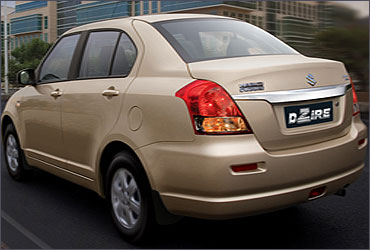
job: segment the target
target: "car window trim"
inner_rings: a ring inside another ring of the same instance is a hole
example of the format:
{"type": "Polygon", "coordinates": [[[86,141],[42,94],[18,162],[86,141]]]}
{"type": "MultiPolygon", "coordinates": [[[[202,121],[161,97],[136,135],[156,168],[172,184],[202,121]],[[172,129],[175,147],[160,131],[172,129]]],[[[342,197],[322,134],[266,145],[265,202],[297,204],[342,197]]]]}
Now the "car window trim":
{"type": "Polygon", "coordinates": [[[80,38],[76,46],[75,52],[72,58],[71,63],[68,74],[68,78],[69,80],[74,79],[78,76],[83,53],[84,53],[84,49],[86,45],[89,35],[89,33],[85,31],[82,31],[81,34],[80,38]]]}
{"type": "Polygon", "coordinates": [[[122,37],[122,33],[120,33],[118,37],[114,48],[113,53],[110,64],[109,73],[108,71],[108,76],[110,76],[112,72],[113,65],[116,55],[116,51],[117,53],[118,46],[122,37]]]}

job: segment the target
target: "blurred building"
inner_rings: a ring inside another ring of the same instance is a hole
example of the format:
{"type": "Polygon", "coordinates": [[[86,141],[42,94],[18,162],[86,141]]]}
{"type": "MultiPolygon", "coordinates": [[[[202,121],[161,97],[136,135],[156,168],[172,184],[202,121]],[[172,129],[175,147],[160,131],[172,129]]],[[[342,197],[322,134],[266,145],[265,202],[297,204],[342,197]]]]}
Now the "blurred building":
{"type": "Polygon", "coordinates": [[[162,13],[198,13],[220,15],[234,17],[258,26],[278,37],[299,50],[309,49],[312,45],[315,32],[325,29],[333,25],[332,15],[334,3],[325,1],[103,1],[60,0],[56,1],[17,1],[14,14],[10,15],[11,29],[11,49],[29,41],[36,36],[48,42],[54,42],[58,37],[71,28],[88,23],[120,17],[162,13]]]}
{"type": "MultiPolygon", "coordinates": [[[[6,13],[9,14],[13,12],[14,12],[14,8],[10,7],[7,7],[1,6],[1,51],[3,54],[4,50],[4,19],[5,7],[6,9],[6,13]]],[[[9,19],[8,17],[8,22],[7,26],[8,30],[8,36],[10,32],[10,28],[9,19]]]]}
{"type": "Polygon", "coordinates": [[[27,43],[33,39],[38,38],[43,40],[46,42],[54,42],[57,38],[57,34],[56,30],[57,26],[56,19],[56,1],[16,1],[15,6],[15,10],[8,17],[8,21],[10,24],[10,29],[9,46],[11,50],[20,46],[27,43]]]}
{"type": "Polygon", "coordinates": [[[63,6],[71,1],[58,1],[58,36],[71,27],[97,21],[120,17],[162,13],[198,13],[220,15],[234,17],[256,25],[277,36],[294,47],[301,50],[309,49],[312,44],[314,34],[317,30],[321,30],[330,27],[332,23],[331,17],[332,3],[317,1],[213,1],[107,1],[77,1],[68,9],[70,14],[70,20],[67,25],[64,15],[66,8],[63,6]]]}

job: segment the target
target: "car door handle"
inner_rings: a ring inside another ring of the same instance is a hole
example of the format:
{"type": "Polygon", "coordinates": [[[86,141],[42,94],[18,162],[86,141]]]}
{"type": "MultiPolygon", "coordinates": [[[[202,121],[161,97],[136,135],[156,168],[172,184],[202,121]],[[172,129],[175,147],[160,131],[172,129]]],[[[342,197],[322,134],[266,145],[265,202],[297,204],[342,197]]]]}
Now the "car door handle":
{"type": "Polygon", "coordinates": [[[118,90],[110,89],[106,89],[108,90],[104,90],[102,93],[103,96],[118,96],[120,92],[118,90]]]}
{"type": "Polygon", "coordinates": [[[50,94],[51,96],[57,98],[55,97],[60,97],[62,94],[62,92],[58,89],[56,90],[51,92],[50,94]]]}

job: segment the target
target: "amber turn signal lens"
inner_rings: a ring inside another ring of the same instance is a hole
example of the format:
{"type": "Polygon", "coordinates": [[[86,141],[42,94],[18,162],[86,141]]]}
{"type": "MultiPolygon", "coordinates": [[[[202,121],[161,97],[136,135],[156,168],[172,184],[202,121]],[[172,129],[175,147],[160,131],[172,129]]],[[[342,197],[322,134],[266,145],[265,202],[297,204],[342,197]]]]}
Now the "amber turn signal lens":
{"type": "Polygon", "coordinates": [[[241,132],[248,131],[247,127],[244,121],[241,117],[206,117],[204,118],[199,118],[199,122],[200,128],[202,132],[209,133],[213,133],[232,132],[241,132]]]}

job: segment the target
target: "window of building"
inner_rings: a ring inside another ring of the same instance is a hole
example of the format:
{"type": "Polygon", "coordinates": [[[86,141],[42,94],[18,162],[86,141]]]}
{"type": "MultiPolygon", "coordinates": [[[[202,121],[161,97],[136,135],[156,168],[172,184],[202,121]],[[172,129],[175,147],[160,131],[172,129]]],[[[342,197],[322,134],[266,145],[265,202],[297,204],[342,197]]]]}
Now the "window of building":
{"type": "Polygon", "coordinates": [[[46,16],[44,16],[44,29],[48,29],[48,17],[46,16]]]}
{"type": "Polygon", "coordinates": [[[67,79],[70,66],[72,59],[78,40],[80,36],[79,34],[76,35],[66,36],[59,41],[43,63],[40,72],[40,82],[49,82],[63,80],[67,79]]]}
{"type": "Polygon", "coordinates": [[[79,77],[85,78],[86,77],[101,77],[108,76],[115,46],[120,32],[105,31],[103,32],[94,32],[90,34],[85,49],[82,59],[79,77]]]}
{"type": "Polygon", "coordinates": [[[137,53],[136,48],[131,40],[126,34],[122,33],[121,36],[116,52],[113,63],[111,73],[111,75],[124,76],[128,75],[132,68],[136,59],[137,53]]]}
{"type": "Polygon", "coordinates": [[[18,37],[15,37],[15,46],[17,49],[18,45],[18,37]]]}
{"type": "Polygon", "coordinates": [[[227,11],[223,11],[223,16],[228,16],[229,14],[229,12],[227,11]]]}
{"type": "Polygon", "coordinates": [[[44,41],[47,42],[48,42],[48,33],[44,33],[44,41]]]}
{"type": "Polygon", "coordinates": [[[15,5],[15,12],[20,12],[29,10],[39,8],[47,7],[48,3],[48,1],[29,1],[29,2],[21,4],[15,5]]]}
{"type": "Polygon", "coordinates": [[[303,4],[303,7],[304,11],[303,9],[304,15],[304,17],[308,18],[308,8],[309,6],[305,4],[303,4]]]}
{"type": "Polygon", "coordinates": [[[232,12],[231,15],[231,17],[236,17],[236,14],[232,12]]]}
{"type": "Polygon", "coordinates": [[[258,26],[262,27],[263,25],[263,18],[259,16],[258,19],[258,26]]]}
{"type": "Polygon", "coordinates": [[[252,15],[252,24],[255,25],[256,25],[256,16],[252,15]]]}
{"type": "Polygon", "coordinates": [[[12,18],[10,22],[11,26],[11,33],[12,35],[17,34],[30,32],[41,31],[42,29],[42,15],[40,14],[34,14],[32,15],[24,16],[16,18],[12,18]]]}
{"type": "Polygon", "coordinates": [[[28,37],[26,36],[24,36],[24,42],[26,45],[28,41],[28,37]]]}
{"type": "Polygon", "coordinates": [[[141,15],[140,14],[140,1],[136,1],[135,4],[135,16],[141,15]]]}
{"type": "Polygon", "coordinates": [[[250,15],[245,15],[245,20],[246,22],[250,22],[250,15]]]}
{"type": "Polygon", "coordinates": [[[281,31],[280,33],[281,27],[281,20],[277,20],[276,31],[276,35],[281,35],[281,31]]]}
{"type": "MultiPolygon", "coordinates": [[[[161,12],[166,12],[182,10],[196,8],[210,6],[217,4],[223,3],[225,1],[161,1],[161,7],[160,5],[161,12]]],[[[244,5],[241,0],[238,4],[243,5],[244,5]]]]}
{"type": "MultiPolygon", "coordinates": [[[[89,23],[101,20],[105,20],[118,17],[131,16],[131,8],[137,7],[140,15],[140,2],[136,2],[131,3],[131,1],[95,1],[90,3],[78,4],[75,10],[71,9],[62,13],[58,13],[58,26],[61,26],[62,28],[58,27],[58,34],[60,34],[64,31],[68,30],[76,25],[80,25],[89,23]],[[59,16],[62,15],[62,17],[59,16]]],[[[74,1],[70,1],[71,3],[74,1]]]]}
{"type": "Polygon", "coordinates": [[[149,2],[147,1],[143,1],[143,12],[144,16],[145,14],[149,14],[149,2]]]}
{"type": "Polygon", "coordinates": [[[257,1],[257,7],[259,11],[262,11],[263,9],[263,5],[262,1],[257,1]]]}
{"type": "Polygon", "coordinates": [[[158,2],[156,1],[152,1],[152,13],[157,13],[158,11],[158,2]]]}

